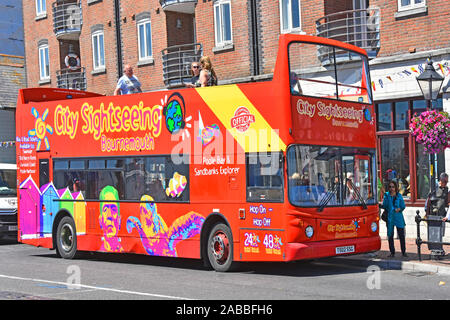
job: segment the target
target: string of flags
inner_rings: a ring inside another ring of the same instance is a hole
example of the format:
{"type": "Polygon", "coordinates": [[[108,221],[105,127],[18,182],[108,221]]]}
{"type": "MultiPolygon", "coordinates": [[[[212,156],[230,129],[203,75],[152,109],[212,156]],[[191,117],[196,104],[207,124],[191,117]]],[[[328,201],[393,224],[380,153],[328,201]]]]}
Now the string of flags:
{"type": "Polygon", "coordinates": [[[0,148],[6,148],[14,146],[16,142],[14,141],[0,141],[0,148]]]}
{"type": "MultiPolygon", "coordinates": [[[[376,88],[378,87],[385,88],[383,87],[398,80],[404,79],[411,76],[417,76],[421,74],[424,70],[425,64],[420,64],[416,67],[412,66],[404,69],[404,70],[393,73],[377,79],[377,81],[372,81],[371,83],[373,91],[376,91],[376,88]]],[[[434,63],[434,67],[436,71],[441,73],[444,78],[450,75],[450,65],[448,61],[444,63],[434,63]]]]}

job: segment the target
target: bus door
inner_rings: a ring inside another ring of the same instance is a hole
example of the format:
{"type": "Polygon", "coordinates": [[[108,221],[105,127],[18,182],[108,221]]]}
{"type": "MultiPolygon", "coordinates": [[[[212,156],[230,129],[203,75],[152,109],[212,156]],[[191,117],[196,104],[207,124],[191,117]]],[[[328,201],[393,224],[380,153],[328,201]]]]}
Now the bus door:
{"type": "Polygon", "coordinates": [[[48,152],[46,152],[47,156],[37,151],[37,167],[35,162],[34,165],[34,170],[39,169],[39,180],[36,184],[30,175],[20,186],[20,196],[19,200],[20,204],[20,235],[22,239],[39,239],[42,234],[44,222],[42,218],[42,213],[43,199],[41,191],[42,183],[48,184],[49,180],[49,159],[48,152]]]}
{"type": "Polygon", "coordinates": [[[52,233],[52,229],[54,218],[59,209],[59,202],[53,200],[58,199],[58,195],[56,190],[51,181],[50,177],[51,159],[48,151],[42,151],[37,153],[38,154],[39,170],[39,185],[41,193],[41,200],[39,214],[39,232],[41,236],[49,235],[52,233]]]}

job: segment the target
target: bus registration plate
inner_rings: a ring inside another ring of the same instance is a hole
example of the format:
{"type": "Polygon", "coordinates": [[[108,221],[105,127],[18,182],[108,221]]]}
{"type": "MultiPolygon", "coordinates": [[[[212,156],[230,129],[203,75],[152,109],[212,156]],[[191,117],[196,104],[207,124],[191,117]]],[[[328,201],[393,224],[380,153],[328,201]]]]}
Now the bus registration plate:
{"type": "Polygon", "coordinates": [[[351,253],[355,252],[355,246],[353,245],[349,246],[336,247],[336,254],[340,254],[351,253]]]}

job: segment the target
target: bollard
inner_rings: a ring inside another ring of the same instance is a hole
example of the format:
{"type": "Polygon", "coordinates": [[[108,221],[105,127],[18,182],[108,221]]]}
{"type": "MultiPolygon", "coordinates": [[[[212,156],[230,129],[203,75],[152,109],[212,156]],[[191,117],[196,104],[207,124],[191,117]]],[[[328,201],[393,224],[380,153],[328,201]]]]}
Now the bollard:
{"type": "MultiPolygon", "coordinates": [[[[419,261],[422,261],[421,256],[421,244],[428,244],[428,247],[431,252],[430,256],[432,260],[433,259],[439,259],[445,255],[445,251],[443,249],[443,245],[450,245],[450,243],[443,242],[442,226],[446,224],[442,220],[441,216],[428,215],[426,219],[421,218],[419,210],[416,211],[415,221],[417,225],[417,234],[416,243],[419,257],[419,261]],[[420,236],[420,224],[421,220],[427,222],[428,237],[427,241],[423,241],[420,236]]],[[[450,221],[446,221],[446,223],[450,223],[450,221]]]]}
{"type": "Polygon", "coordinates": [[[422,240],[420,236],[420,222],[422,221],[419,210],[417,210],[415,219],[417,226],[417,234],[416,243],[418,252],[419,260],[420,261],[422,261],[421,256],[421,248],[422,240]]]}
{"type": "Polygon", "coordinates": [[[443,224],[441,216],[434,215],[430,215],[427,217],[428,225],[428,247],[431,252],[431,259],[438,259],[444,255],[442,237],[442,226],[443,224]]]}

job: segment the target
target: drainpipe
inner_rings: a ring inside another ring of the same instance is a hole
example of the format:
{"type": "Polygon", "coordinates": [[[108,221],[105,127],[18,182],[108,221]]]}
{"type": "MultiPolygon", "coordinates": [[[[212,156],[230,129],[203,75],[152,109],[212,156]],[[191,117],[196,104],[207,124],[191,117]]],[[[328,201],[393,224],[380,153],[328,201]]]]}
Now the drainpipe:
{"type": "Polygon", "coordinates": [[[253,66],[252,75],[255,76],[260,74],[260,68],[259,53],[260,55],[258,36],[259,38],[258,29],[258,25],[257,4],[257,0],[250,0],[250,20],[252,44],[252,52],[253,66]]]}
{"type": "Polygon", "coordinates": [[[120,12],[120,0],[114,0],[114,7],[116,35],[117,60],[117,65],[118,79],[123,75],[123,71],[122,52],[121,29],[120,12]]]}

